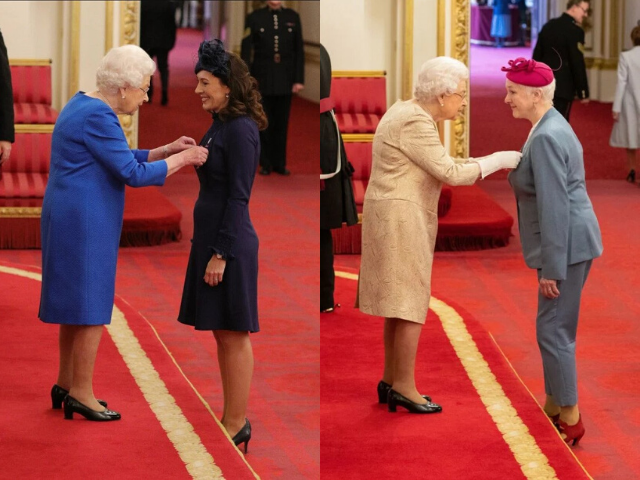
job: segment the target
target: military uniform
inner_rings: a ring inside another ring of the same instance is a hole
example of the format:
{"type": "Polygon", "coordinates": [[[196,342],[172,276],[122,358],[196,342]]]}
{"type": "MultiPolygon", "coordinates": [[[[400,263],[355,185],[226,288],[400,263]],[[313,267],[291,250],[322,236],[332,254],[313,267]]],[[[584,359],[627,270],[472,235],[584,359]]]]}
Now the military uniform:
{"type": "Polygon", "coordinates": [[[331,65],[329,56],[325,48],[321,44],[320,49],[320,161],[321,173],[320,212],[320,227],[321,231],[320,240],[320,309],[324,311],[334,307],[334,298],[335,276],[333,266],[333,243],[330,229],[341,227],[344,221],[349,225],[354,225],[358,221],[351,180],[353,168],[347,159],[341,137],[339,133],[333,112],[333,106],[330,98],[331,78],[331,65]]]}
{"type": "Polygon", "coordinates": [[[263,105],[269,124],[268,128],[261,132],[261,157],[260,162],[263,174],[272,171],[286,173],[286,154],[287,132],[292,95],[292,88],[295,83],[304,84],[304,52],[300,16],[293,10],[288,8],[270,9],[268,6],[253,12],[247,16],[245,26],[245,36],[242,42],[241,57],[250,67],[251,74],[258,82],[258,86],[263,98],[263,105]]]}
{"type": "Polygon", "coordinates": [[[11,75],[7,51],[1,31],[0,34],[0,141],[5,141],[13,143],[15,141],[14,130],[14,120],[13,99],[11,75]]]}
{"type": "Polygon", "coordinates": [[[580,99],[589,99],[589,91],[583,51],[585,38],[584,31],[576,21],[568,13],[564,13],[559,17],[551,20],[545,24],[539,34],[537,43],[533,53],[533,59],[544,63],[554,70],[556,86],[553,102],[555,107],[568,121],[573,100],[576,96],[580,99]]]}

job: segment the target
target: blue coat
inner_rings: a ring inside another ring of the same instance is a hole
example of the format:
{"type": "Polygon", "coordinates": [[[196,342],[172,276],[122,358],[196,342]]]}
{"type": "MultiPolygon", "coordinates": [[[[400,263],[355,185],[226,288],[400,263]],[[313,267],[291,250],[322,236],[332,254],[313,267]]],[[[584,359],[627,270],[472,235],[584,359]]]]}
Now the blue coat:
{"type": "Polygon", "coordinates": [[[554,280],[566,280],[567,266],[599,257],[603,250],[600,228],[586,189],[582,146],[569,124],[557,110],[551,108],[541,119],[523,148],[521,161],[516,169],[511,172],[508,177],[517,201],[519,230],[525,262],[530,268],[541,269],[542,278],[554,280]]]}
{"type": "Polygon", "coordinates": [[[78,92],[60,112],[53,132],[50,174],[43,202],[41,221],[42,249],[42,285],[39,318],[47,323],[82,325],[110,324],[114,297],[116,265],[123,218],[125,185],[136,187],[151,185],[163,185],[167,174],[166,161],[147,163],[148,150],[130,150],[117,117],[111,108],[101,101],[78,92]]]}

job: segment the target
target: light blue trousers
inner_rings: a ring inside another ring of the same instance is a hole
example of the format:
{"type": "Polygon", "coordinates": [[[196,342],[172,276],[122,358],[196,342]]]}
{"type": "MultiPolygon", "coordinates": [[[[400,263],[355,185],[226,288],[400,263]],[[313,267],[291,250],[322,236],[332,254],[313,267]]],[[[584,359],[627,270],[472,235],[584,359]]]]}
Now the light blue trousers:
{"type": "MultiPolygon", "coordinates": [[[[542,358],[546,394],[552,397],[555,403],[560,406],[570,406],[578,404],[576,363],[575,352],[576,336],[582,290],[591,268],[592,260],[568,266],[566,280],[558,282],[559,297],[552,299],[545,298],[539,291],[538,300],[538,310],[536,322],[537,339],[542,358]]],[[[538,280],[542,272],[538,269],[538,280]]]]}

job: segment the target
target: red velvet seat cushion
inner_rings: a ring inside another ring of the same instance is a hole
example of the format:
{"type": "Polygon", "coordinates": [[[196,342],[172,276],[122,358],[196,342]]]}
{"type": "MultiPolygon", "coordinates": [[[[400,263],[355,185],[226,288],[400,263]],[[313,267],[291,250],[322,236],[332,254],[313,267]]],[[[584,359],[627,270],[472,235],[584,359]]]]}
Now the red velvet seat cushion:
{"type": "Polygon", "coordinates": [[[51,105],[52,101],[51,72],[51,66],[34,66],[14,65],[10,67],[11,71],[12,84],[14,103],[29,103],[51,105]]]}
{"type": "Polygon", "coordinates": [[[14,116],[15,118],[14,123],[19,124],[54,124],[59,113],[50,106],[51,105],[28,103],[14,103],[14,116]]]}
{"type": "Polygon", "coordinates": [[[48,174],[38,173],[16,172],[7,172],[3,164],[2,174],[0,177],[0,198],[43,198],[45,191],[48,178],[48,174]]]}
{"type": "Polygon", "coordinates": [[[15,136],[15,142],[13,146],[10,159],[3,164],[3,172],[49,173],[52,134],[48,133],[17,133],[15,136]]]}
{"type": "MultiPolygon", "coordinates": [[[[344,142],[348,161],[355,167],[352,179],[354,198],[358,212],[362,213],[365,192],[368,185],[372,167],[372,142],[344,142]]],[[[451,207],[453,192],[451,187],[443,185],[438,204],[438,217],[444,217],[451,207]]]]}
{"type": "Polygon", "coordinates": [[[360,133],[374,133],[380,120],[383,115],[358,113],[336,113],[336,118],[340,131],[345,134],[360,133]]]}
{"type": "Polygon", "coordinates": [[[338,77],[332,78],[331,97],[335,104],[334,109],[339,126],[342,133],[374,133],[378,123],[386,111],[386,77],[338,77]]]}
{"type": "Polygon", "coordinates": [[[10,159],[2,165],[2,174],[0,178],[0,198],[24,198],[43,197],[48,179],[52,135],[48,133],[17,133],[10,159]]]}

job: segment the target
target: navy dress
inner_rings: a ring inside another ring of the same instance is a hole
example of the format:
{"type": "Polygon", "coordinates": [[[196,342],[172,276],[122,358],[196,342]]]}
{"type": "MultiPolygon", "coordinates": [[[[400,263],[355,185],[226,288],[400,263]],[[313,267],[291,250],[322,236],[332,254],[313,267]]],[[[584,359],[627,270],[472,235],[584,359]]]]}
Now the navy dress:
{"type": "Polygon", "coordinates": [[[194,326],[196,330],[228,330],[259,332],[257,305],[258,253],[259,242],[249,215],[249,201],[260,154],[260,140],[256,123],[248,117],[240,117],[223,122],[214,114],[214,122],[200,143],[209,149],[208,161],[196,171],[200,184],[199,195],[194,208],[194,231],[178,321],[185,324],[194,326]],[[214,254],[222,254],[226,261],[222,282],[213,287],[204,282],[206,266],[214,254]]]}
{"type": "Polygon", "coordinates": [[[147,163],[149,150],[130,150],[115,112],[102,101],[79,92],[75,95],[62,110],[56,122],[52,138],[50,173],[44,197],[41,216],[42,278],[39,318],[46,323],[81,325],[102,325],[110,323],[113,307],[117,258],[123,219],[125,186],[163,185],[167,174],[166,161],[147,163]]]}

